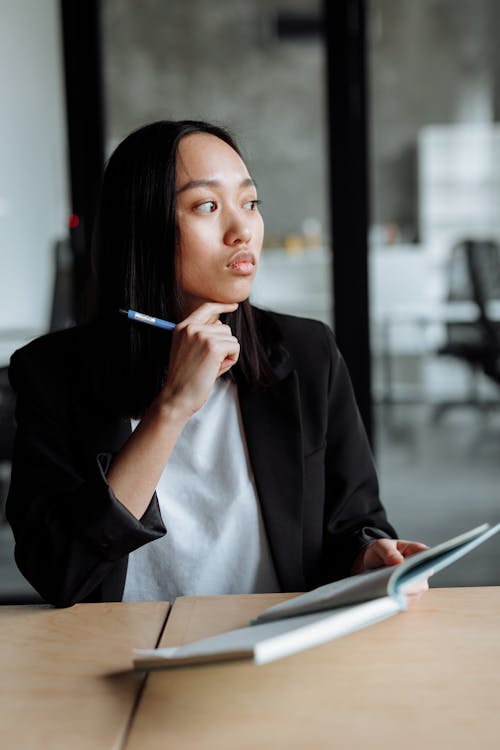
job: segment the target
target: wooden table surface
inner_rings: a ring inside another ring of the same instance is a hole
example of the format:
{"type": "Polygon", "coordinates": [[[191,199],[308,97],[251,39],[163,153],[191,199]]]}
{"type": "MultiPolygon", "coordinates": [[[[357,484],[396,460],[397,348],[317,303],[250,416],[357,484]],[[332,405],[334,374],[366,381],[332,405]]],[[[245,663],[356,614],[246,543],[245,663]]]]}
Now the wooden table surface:
{"type": "Polygon", "coordinates": [[[117,750],[123,746],[132,712],[142,685],[142,676],[130,672],[133,647],[151,648],[156,645],[166,618],[168,603],[144,603],[82,604],[66,609],[57,609],[47,606],[0,606],[0,748],[8,750],[117,750]]]}
{"type": "MultiPolygon", "coordinates": [[[[357,750],[443,748],[470,750],[498,750],[500,739],[500,588],[431,589],[412,609],[336,641],[263,666],[246,663],[230,663],[150,673],[127,738],[126,750],[152,750],[175,747],[185,750],[244,750],[257,747],[292,750],[326,749],[357,750]]],[[[176,645],[246,624],[256,613],[286,597],[282,595],[234,597],[193,597],[176,600],[160,645],[176,645]]]]}
{"type": "MultiPolygon", "coordinates": [[[[496,588],[432,589],[411,610],[338,640],[263,666],[241,662],[154,672],[145,678],[131,672],[133,647],[153,648],[162,630],[169,605],[163,603],[82,604],[61,611],[44,606],[0,607],[0,747],[9,750],[152,750],[170,748],[185,750],[243,750],[258,747],[280,750],[338,748],[342,750],[405,748],[497,750],[500,734],[500,587],[496,588]]],[[[174,604],[160,645],[177,645],[246,624],[250,618],[288,595],[269,595],[179,598],[174,604]]]]}

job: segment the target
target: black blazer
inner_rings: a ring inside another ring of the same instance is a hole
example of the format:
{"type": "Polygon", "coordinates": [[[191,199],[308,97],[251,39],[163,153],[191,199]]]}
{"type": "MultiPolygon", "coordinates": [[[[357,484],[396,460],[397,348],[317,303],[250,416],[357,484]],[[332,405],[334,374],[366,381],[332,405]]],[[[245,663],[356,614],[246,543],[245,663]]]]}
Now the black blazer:
{"type": "MultiPolygon", "coordinates": [[[[14,353],[9,374],[17,396],[17,431],[7,515],[15,536],[17,565],[41,596],[59,607],[82,601],[118,601],[122,598],[129,552],[167,533],[155,495],[139,521],[114,496],[106,480],[106,468],[131,432],[129,420],[119,419],[107,410],[104,383],[105,357],[96,345],[96,329],[93,325],[47,334],[14,353]]],[[[252,391],[240,388],[239,396],[248,449],[277,576],[283,591],[302,591],[349,574],[354,557],[366,543],[382,536],[396,537],[379,500],[377,480],[370,451],[345,366],[330,330],[323,323],[255,310],[262,331],[267,326],[280,333],[279,358],[274,360],[276,383],[252,391]]]]}

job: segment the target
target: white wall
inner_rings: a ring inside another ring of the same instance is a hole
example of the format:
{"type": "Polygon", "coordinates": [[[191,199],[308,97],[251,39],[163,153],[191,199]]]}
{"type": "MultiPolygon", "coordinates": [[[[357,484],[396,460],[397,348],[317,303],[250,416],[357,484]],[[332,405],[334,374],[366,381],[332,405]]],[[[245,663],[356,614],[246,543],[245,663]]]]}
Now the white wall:
{"type": "Polygon", "coordinates": [[[59,7],[57,0],[0,0],[0,96],[1,106],[0,129],[0,364],[19,343],[12,338],[9,329],[46,330],[49,320],[52,294],[53,246],[55,240],[65,236],[69,211],[63,78],[59,7]]]}

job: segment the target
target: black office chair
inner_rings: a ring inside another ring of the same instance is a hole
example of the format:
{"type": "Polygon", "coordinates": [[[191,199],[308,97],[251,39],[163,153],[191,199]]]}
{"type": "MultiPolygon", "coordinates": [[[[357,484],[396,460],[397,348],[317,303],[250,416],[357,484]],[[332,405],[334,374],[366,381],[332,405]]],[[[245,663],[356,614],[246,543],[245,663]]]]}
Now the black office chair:
{"type": "MultiPolygon", "coordinates": [[[[437,352],[441,355],[447,355],[455,357],[469,366],[471,373],[471,394],[466,402],[483,409],[487,404],[478,397],[477,380],[481,373],[500,385],[500,321],[491,320],[488,313],[488,302],[495,299],[500,301],[500,248],[497,242],[492,240],[472,240],[468,239],[459,243],[453,248],[449,268],[449,285],[447,299],[451,302],[471,301],[477,306],[477,319],[470,321],[448,322],[446,326],[447,341],[437,352]]],[[[445,402],[437,406],[435,417],[440,416],[443,411],[459,402],[445,402]]]]}
{"type": "Polygon", "coordinates": [[[1,367],[0,370],[0,524],[4,519],[5,504],[10,478],[10,465],[12,457],[13,445],[15,428],[14,423],[15,397],[14,393],[9,384],[7,372],[7,367],[1,367]]]}

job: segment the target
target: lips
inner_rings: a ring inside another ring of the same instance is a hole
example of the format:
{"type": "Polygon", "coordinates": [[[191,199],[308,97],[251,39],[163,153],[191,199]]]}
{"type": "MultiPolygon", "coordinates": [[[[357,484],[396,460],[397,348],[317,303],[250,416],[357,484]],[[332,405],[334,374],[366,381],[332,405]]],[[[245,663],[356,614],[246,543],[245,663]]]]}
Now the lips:
{"type": "Polygon", "coordinates": [[[257,261],[256,262],[256,257],[253,253],[246,250],[241,250],[233,255],[229,260],[226,267],[229,271],[238,276],[251,276],[255,273],[257,261]]]}
{"type": "Polygon", "coordinates": [[[252,267],[252,270],[256,265],[256,258],[254,254],[250,252],[246,251],[240,251],[232,256],[226,266],[232,269],[236,269],[246,267],[252,267]]]}

